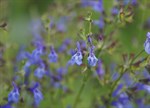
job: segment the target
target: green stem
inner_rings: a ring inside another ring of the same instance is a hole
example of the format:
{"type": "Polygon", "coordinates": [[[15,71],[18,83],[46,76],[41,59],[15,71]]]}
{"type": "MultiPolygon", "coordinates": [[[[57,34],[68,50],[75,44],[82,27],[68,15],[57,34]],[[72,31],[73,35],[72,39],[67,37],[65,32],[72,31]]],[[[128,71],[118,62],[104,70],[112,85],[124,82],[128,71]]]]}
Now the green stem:
{"type": "Polygon", "coordinates": [[[137,57],[142,54],[145,50],[144,49],[142,50],[131,60],[130,65],[131,66],[137,57]]]}
{"type": "Polygon", "coordinates": [[[75,99],[74,103],[72,108],[76,108],[80,97],[84,89],[86,83],[90,75],[91,68],[90,70],[89,68],[90,71],[87,72],[87,75],[84,75],[84,76],[81,87],[80,88],[75,99]]]}
{"type": "Polygon", "coordinates": [[[89,34],[91,34],[92,24],[92,20],[90,18],[89,25],[89,34]]]}

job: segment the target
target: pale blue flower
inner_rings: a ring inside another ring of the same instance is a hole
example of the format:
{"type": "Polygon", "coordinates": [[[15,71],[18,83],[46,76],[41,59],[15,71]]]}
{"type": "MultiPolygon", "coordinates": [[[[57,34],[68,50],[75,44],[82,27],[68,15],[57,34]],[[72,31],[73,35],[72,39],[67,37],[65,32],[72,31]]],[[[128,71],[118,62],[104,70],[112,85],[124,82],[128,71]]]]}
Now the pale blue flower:
{"type": "Polygon", "coordinates": [[[149,54],[150,54],[150,32],[147,33],[147,38],[144,44],[145,51],[149,54]]]}
{"type": "Polygon", "coordinates": [[[88,64],[91,66],[96,66],[98,59],[96,58],[94,52],[93,54],[94,47],[90,47],[90,51],[89,55],[87,59],[88,60],[88,64]]]}

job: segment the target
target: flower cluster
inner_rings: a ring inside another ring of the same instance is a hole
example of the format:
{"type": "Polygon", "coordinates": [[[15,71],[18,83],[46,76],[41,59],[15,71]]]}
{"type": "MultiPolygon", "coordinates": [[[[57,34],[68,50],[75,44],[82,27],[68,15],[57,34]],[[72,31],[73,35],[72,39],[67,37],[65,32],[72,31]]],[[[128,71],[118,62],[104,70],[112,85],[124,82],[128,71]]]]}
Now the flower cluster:
{"type": "MultiPolygon", "coordinates": [[[[95,56],[94,51],[94,47],[92,43],[92,39],[88,36],[88,41],[90,45],[89,50],[89,56],[87,57],[88,65],[91,66],[96,66],[98,60],[95,56]]],[[[76,62],[77,65],[81,65],[82,63],[83,56],[80,44],[81,43],[77,42],[77,52],[74,54],[69,62],[71,65],[75,64],[76,62]]]]}

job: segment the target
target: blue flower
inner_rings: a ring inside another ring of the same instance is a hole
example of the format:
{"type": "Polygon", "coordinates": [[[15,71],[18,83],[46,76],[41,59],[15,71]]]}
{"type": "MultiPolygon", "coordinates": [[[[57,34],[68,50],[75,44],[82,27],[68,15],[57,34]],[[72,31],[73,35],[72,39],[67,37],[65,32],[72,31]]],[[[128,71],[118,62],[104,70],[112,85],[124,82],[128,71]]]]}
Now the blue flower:
{"type": "Polygon", "coordinates": [[[30,72],[30,66],[33,64],[29,61],[27,61],[24,66],[23,68],[26,73],[29,72],[30,72]]]}
{"type": "Polygon", "coordinates": [[[54,49],[55,48],[51,46],[50,51],[51,51],[48,57],[49,57],[49,61],[52,62],[57,62],[58,58],[58,56],[54,49]]]}
{"type": "Polygon", "coordinates": [[[119,84],[115,90],[113,91],[112,96],[115,97],[119,95],[121,90],[122,90],[123,86],[123,84],[119,84]]]}
{"type": "Polygon", "coordinates": [[[103,0],[94,1],[92,0],[81,0],[81,4],[84,8],[85,7],[89,6],[93,8],[93,10],[97,11],[98,12],[103,13],[104,11],[103,4],[103,0]]]}
{"type": "Polygon", "coordinates": [[[58,32],[66,32],[67,30],[67,23],[69,19],[67,16],[62,16],[57,23],[56,26],[58,32]]]}
{"type": "Polygon", "coordinates": [[[150,85],[143,84],[143,89],[147,91],[149,94],[150,92],[150,85]]]}
{"type": "Polygon", "coordinates": [[[0,106],[0,108],[15,108],[13,107],[12,107],[10,103],[5,104],[7,105],[0,106]]]}
{"type": "Polygon", "coordinates": [[[131,3],[134,7],[135,6],[138,4],[137,0],[132,0],[131,3]]]}
{"type": "Polygon", "coordinates": [[[41,101],[42,99],[43,101],[43,96],[41,92],[38,88],[36,88],[33,90],[34,98],[35,105],[39,105],[41,101]]]}
{"type": "Polygon", "coordinates": [[[119,13],[119,9],[115,7],[114,8],[113,7],[111,11],[112,15],[117,15],[119,13]]]}
{"type": "Polygon", "coordinates": [[[145,50],[149,55],[150,53],[150,32],[147,33],[147,38],[144,44],[145,50]]]}
{"type": "Polygon", "coordinates": [[[33,60],[31,61],[35,61],[35,62],[40,60],[40,57],[45,54],[45,47],[44,46],[40,46],[34,50],[33,51],[31,55],[31,58],[29,58],[33,60]]]}
{"type": "Polygon", "coordinates": [[[113,81],[117,80],[117,79],[120,75],[117,71],[116,73],[115,67],[116,69],[116,64],[115,63],[111,63],[110,67],[111,71],[110,75],[111,73],[111,81],[113,81]]]}
{"type": "Polygon", "coordinates": [[[81,0],[81,5],[84,7],[90,6],[94,3],[92,1],[88,0],[81,0]]]}
{"type": "Polygon", "coordinates": [[[124,104],[123,104],[118,101],[114,101],[113,100],[112,105],[115,106],[115,108],[133,108],[133,106],[129,100],[124,104]]]}
{"type": "Polygon", "coordinates": [[[150,107],[149,103],[147,106],[145,103],[145,99],[143,98],[138,99],[136,100],[137,108],[150,108],[150,107]]]}
{"type": "Polygon", "coordinates": [[[97,1],[93,2],[92,8],[93,7],[94,10],[99,12],[102,13],[104,12],[103,4],[103,0],[98,0],[100,1],[95,2],[97,1]]]}
{"type": "Polygon", "coordinates": [[[150,32],[147,33],[147,38],[150,38],[150,32]]]}
{"type": "Polygon", "coordinates": [[[21,46],[19,49],[19,51],[16,57],[17,62],[22,61],[20,60],[26,59],[26,53],[28,53],[24,51],[25,47],[26,46],[21,46]]]}
{"type": "Polygon", "coordinates": [[[115,106],[115,108],[123,108],[123,105],[117,101],[113,101],[112,104],[112,106],[115,106]]]}
{"type": "Polygon", "coordinates": [[[86,42],[82,40],[80,41],[81,47],[81,49],[86,50],[86,42]]]}
{"type": "Polygon", "coordinates": [[[78,41],[77,43],[77,47],[78,51],[74,54],[69,62],[69,64],[73,65],[74,64],[76,63],[77,65],[81,65],[82,63],[83,56],[82,55],[80,45],[78,41]]]}
{"type": "Polygon", "coordinates": [[[113,91],[112,96],[113,97],[116,99],[112,102],[112,105],[116,107],[117,108],[133,108],[133,107],[130,101],[129,97],[126,92],[123,92],[122,87],[123,89],[123,84],[119,84],[115,90],[113,91]]]}
{"type": "Polygon", "coordinates": [[[88,39],[88,44],[89,42],[91,46],[92,44],[92,40],[90,36],[89,35],[87,41],[88,39]]]}
{"type": "Polygon", "coordinates": [[[101,18],[99,20],[95,20],[93,23],[99,27],[101,29],[103,29],[105,25],[103,17],[99,17],[101,18]]]}
{"type": "Polygon", "coordinates": [[[136,87],[136,90],[141,91],[142,90],[143,91],[147,91],[145,92],[150,93],[150,85],[145,84],[141,83],[137,83],[133,86],[136,87]]]}
{"type": "Polygon", "coordinates": [[[37,107],[43,99],[43,95],[41,91],[38,89],[39,85],[39,83],[35,83],[33,87],[30,89],[34,96],[34,103],[37,107]]]}
{"type": "Polygon", "coordinates": [[[25,65],[24,68],[24,69],[28,69],[31,65],[36,64],[37,64],[42,61],[41,56],[45,54],[45,46],[40,43],[37,47],[37,48],[33,50],[31,54],[30,53],[26,53],[26,57],[28,60],[25,65]]]}
{"type": "Polygon", "coordinates": [[[77,53],[72,56],[70,63],[73,65],[75,62],[77,65],[81,65],[82,63],[82,58],[83,60],[82,54],[79,50],[77,53]]]}
{"type": "Polygon", "coordinates": [[[62,52],[66,51],[67,47],[71,44],[71,39],[68,38],[64,40],[62,44],[58,49],[59,53],[62,52]]]}
{"type": "Polygon", "coordinates": [[[76,50],[72,49],[71,49],[69,50],[68,50],[67,54],[74,56],[72,55],[76,54],[76,50]]]}
{"type": "Polygon", "coordinates": [[[14,88],[13,89],[9,94],[8,97],[8,102],[17,103],[19,100],[19,95],[20,97],[19,91],[15,83],[13,82],[12,84],[14,88]]]}
{"type": "Polygon", "coordinates": [[[39,67],[35,70],[34,74],[37,78],[41,79],[46,72],[45,67],[41,66],[39,67]]]}
{"type": "Polygon", "coordinates": [[[96,70],[97,74],[100,78],[104,75],[104,71],[102,67],[102,62],[99,58],[97,68],[96,70]]]}
{"type": "Polygon", "coordinates": [[[94,52],[93,54],[94,47],[92,47],[94,46],[90,47],[90,51],[89,55],[87,59],[88,60],[88,64],[91,66],[96,66],[98,59],[96,58],[94,52]]]}

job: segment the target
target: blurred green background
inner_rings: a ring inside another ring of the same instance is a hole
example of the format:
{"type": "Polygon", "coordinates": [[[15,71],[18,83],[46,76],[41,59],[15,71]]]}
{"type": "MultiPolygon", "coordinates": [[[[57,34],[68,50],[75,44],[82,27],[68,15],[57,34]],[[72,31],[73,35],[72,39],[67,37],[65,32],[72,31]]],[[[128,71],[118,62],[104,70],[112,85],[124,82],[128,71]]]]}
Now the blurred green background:
{"type": "MultiPolygon", "coordinates": [[[[67,27],[67,31],[63,33],[58,33],[54,31],[49,31],[43,35],[44,40],[45,38],[46,45],[53,45],[53,44],[57,47],[61,46],[61,44],[65,38],[70,38],[73,40],[70,47],[71,48],[75,49],[76,45],[75,46],[76,41],[82,39],[78,35],[82,29],[88,30],[88,25],[81,19],[86,17],[88,12],[92,12],[92,19],[94,20],[99,19],[100,13],[95,11],[90,8],[84,8],[80,6],[80,1],[78,0],[22,0],[0,0],[0,50],[3,54],[3,58],[5,62],[1,61],[0,72],[0,104],[6,103],[6,98],[12,87],[11,83],[13,76],[13,64],[19,48],[21,45],[25,45],[30,52],[32,51],[33,47],[31,47],[32,34],[30,29],[31,25],[31,21],[37,18],[41,19],[45,29],[48,30],[49,24],[51,21],[51,15],[55,20],[59,20],[60,16],[66,16],[71,17],[70,22],[66,22],[67,27]]],[[[101,103],[101,96],[106,96],[109,90],[109,85],[107,82],[111,76],[106,74],[113,71],[109,68],[111,63],[120,64],[123,62],[122,57],[123,54],[135,54],[143,49],[144,42],[146,38],[146,34],[150,29],[150,28],[145,28],[146,21],[150,18],[150,0],[138,0],[138,6],[132,9],[133,13],[132,16],[134,21],[123,24],[115,22],[109,23],[112,17],[111,14],[111,9],[115,4],[114,0],[103,0],[105,12],[106,12],[107,16],[105,20],[107,23],[104,29],[104,36],[109,38],[106,40],[106,46],[111,44],[112,42],[117,41],[117,45],[113,48],[108,49],[103,51],[100,57],[103,61],[104,68],[106,73],[105,80],[105,84],[102,88],[96,78],[91,77],[88,81],[86,86],[81,96],[81,100],[78,105],[78,108],[91,108],[96,105],[101,103]],[[114,33],[111,39],[109,37],[111,32],[115,32],[114,33]]],[[[75,97],[80,87],[83,76],[81,72],[84,68],[79,68],[75,66],[69,69],[69,72],[61,83],[69,87],[70,91],[64,94],[60,89],[49,88],[44,85],[48,84],[45,79],[43,80],[42,91],[44,95],[44,101],[40,104],[40,108],[63,108],[72,105],[75,97]]],[[[52,65],[52,69],[56,67],[63,66],[69,60],[71,56],[66,56],[66,54],[60,54],[60,62],[55,66],[52,65]]],[[[92,25],[92,33],[99,33],[98,27],[92,25]]],[[[17,108],[29,108],[29,106],[24,106],[24,103],[20,103],[17,108]]],[[[27,99],[31,96],[26,94],[28,93],[23,93],[23,95],[27,95],[27,99]]],[[[143,53],[142,57],[146,56],[146,53],[143,53]]],[[[23,73],[19,72],[16,74],[22,75],[23,73]]]]}

